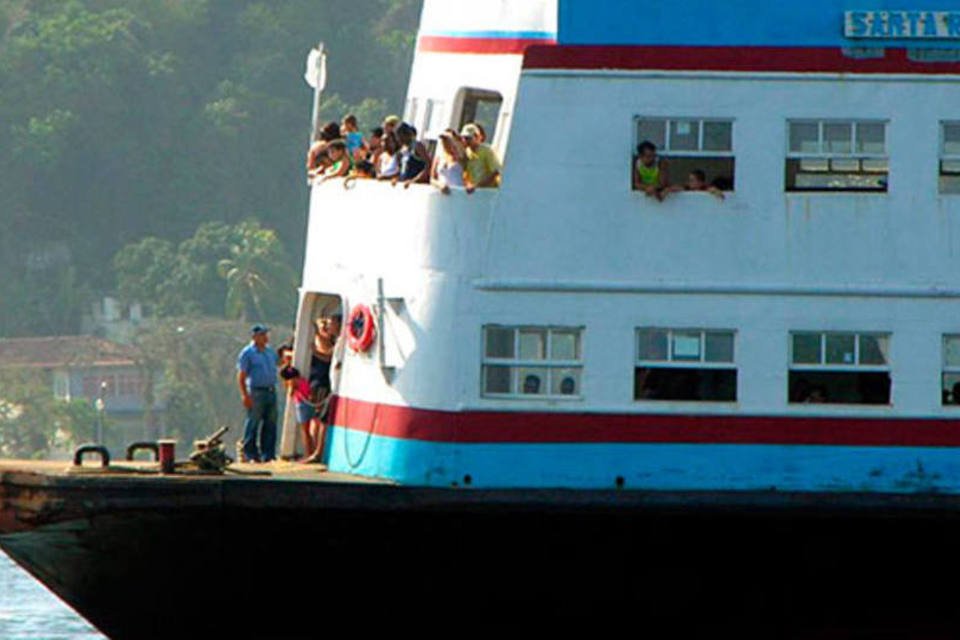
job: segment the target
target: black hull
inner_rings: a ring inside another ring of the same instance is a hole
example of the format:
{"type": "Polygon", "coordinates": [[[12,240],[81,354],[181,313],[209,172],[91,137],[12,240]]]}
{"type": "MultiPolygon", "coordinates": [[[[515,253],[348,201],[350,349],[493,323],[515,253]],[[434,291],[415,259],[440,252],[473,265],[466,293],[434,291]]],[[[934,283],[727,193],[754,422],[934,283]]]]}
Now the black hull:
{"type": "MultiPolygon", "coordinates": [[[[640,494],[483,492],[253,480],[164,482],[144,480],[115,487],[108,479],[32,489],[33,524],[0,537],[0,547],[112,638],[231,636],[239,638],[321,637],[331,624],[358,625],[358,631],[399,620],[458,635],[474,627],[524,618],[542,627],[558,627],[570,621],[632,620],[639,630],[658,624],[711,630],[760,628],[779,637],[846,637],[848,632],[884,633],[902,637],[939,637],[960,628],[956,589],[951,584],[960,569],[960,521],[953,510],[878,507],[865,510],[836,507],[808,496],[788,504],[751,499],[749,508],[705,496],[664,499],[640,494]]],[[[5,486],[7,505],[27,505],[26,492],[5,486]]]]}

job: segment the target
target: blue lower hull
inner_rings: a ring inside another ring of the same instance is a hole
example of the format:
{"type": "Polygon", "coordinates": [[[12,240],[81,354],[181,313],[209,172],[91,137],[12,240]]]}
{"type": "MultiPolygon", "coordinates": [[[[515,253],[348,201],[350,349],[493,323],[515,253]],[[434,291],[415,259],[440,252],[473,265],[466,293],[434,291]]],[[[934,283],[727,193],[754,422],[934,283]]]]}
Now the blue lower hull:
{"type": "Polygon", "coordinates": [[[893,493],[960,493],[960,452],[950,447],[891,447],[717,444],[484,444],[442,443],[391,438],[334,426],[328,437],[327,453],[330,470],[388,479],[402,484],[437,487],[468,484],[480,488],[546,488],[603,489],[622,485],[625,489],[680,491],[791,491],[893,493]]]}

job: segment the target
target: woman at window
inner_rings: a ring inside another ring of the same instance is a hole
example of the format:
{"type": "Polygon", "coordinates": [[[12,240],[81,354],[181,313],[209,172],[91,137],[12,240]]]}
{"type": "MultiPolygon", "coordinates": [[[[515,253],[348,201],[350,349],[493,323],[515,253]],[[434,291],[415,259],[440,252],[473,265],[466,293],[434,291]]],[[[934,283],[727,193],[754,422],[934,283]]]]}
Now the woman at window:
{"type": "Polygon", "coordinates": [[[464,169],[466,162],[466,156],[464,148],[457,137],[449,130],[441,133],[439,137],[441,148],[435,157],[431,171],[431,184],[444,194],[449,194],[452,188],[461,189],[465,187],[464,178],[464,169]]]}

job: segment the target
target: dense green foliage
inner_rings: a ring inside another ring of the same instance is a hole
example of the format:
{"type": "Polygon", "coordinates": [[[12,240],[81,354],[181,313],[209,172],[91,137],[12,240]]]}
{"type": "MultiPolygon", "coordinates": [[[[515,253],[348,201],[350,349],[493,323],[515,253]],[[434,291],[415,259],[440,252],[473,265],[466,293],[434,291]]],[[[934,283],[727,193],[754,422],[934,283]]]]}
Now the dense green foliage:
{"type": "MultiPolygon", "coordinates": [[[[142,370],[149,375],[146,391],[148,397],[162,399],[165,405],[163,433],[145,433],[151,439],[161,435],[175,437],[186,446],[195,439],[208,435],[222,425],[232,427],[227,439],[234,442],[242,433],[243,411],[237,387],[235,366],[238,353],[247,341],[248,326],[243,322],[193,316],[164,319],[137,335],[135,342],[142,370]]],[[[285,340],[287,336],[279,326],[273,331],[275,340],[285,340]]]]}
{"type": "MultiPolygon", "coordinates": [[[[227,423],[237,438],[243,413],[235,383],[235,360],[251,321],[268,320],[279,343],[293,318],[307,208],[304,165],[313,95],[303,78],[306,55],[321,40],[329,52],[328,82],[322,114],[325,120],[356,112],[364,129],[375,126],[385,113],[399,111],[411,61],[419,0],[0,0],[0,270],[0,337],[77,333],[88,304],[106,295],[143,304],[154,319],[141,327],[133,342],[144,379],[144,436],[174,435],[185,444],[227,423]],[[153,406],[164,415],[154,421],[153,406]]],[[[58,401],[52,397],[48,373],[0,368],[0,456],[42,456],[92,438],[98,415],[88,400],[58,401]]],[[[114,427],[105,423],[106,443],[116,449],[138,435],[114,427]]]]}
{"type": "MultiPolygon", "coordinates": [[[[326,115],[338,118],[346,109],[357,111],[365,128],[386,111],[399,110],[409,68],[419,0],[80,0],[0,0],[0,265],[6,277],[0,280],[0,336],[75,333],[86,302],[117,290],[125,299],[140,298],[161,314],[229,314],[235,317],[288,316],[289,308],[262,297],[261,270],[277,284],[299,269],[307,206],[302,164],[309,127],[311,92],[302,78],[306,52],[321,39],[330,51],[326,115]],[[246,239],[226,238],[254,216],[263,227],[248,222],[246,239]],[[258,254],[254,258],[229,252],[246,241],[258,254]]],[[[296,298],[290,282],[288,305],[296,298]]]]}
{"type": "Polygon", "coordinates": [[[126,246],[117,253],[113,261],[120,298],[128,302],[149,300],[153,310],[160,317],[201,314],[210,316],[225,315],[229,318],[258,321],[291,318],[294,311],[296,279],[275,231],[262,228],[256,221],[246,221],[236,225],[213,222],[203,224],[193,236],[176,246],[170,241],[152,236],[126,246]]]}
{"type": "Polygon", "coordinates": [[[45,373],[34,371],[22,371],[0,370],[0,386],[3,390],[3,397],[0,401],[0,457],[42,457],[54,449],[61,448],[92,440],[96,427],[97,416],[94,408],[89,402],[78,400],[66,402],[56,399],[50,392],[50,384],[45,373]]]}

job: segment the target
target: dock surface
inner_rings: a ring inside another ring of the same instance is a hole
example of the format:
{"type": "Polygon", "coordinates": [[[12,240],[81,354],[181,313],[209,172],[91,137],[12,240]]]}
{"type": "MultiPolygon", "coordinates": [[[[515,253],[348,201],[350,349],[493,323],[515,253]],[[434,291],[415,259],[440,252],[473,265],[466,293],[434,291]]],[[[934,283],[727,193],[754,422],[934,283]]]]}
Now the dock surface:
{"type": "Polygon", "coordinates": [[[80,467],[74,466],[71,460],[38,461],[32,460],[0,459],[0,474],[32,474],[56,478],[74,477],[81,475],[117,478],[130,477],[155,477],[163,480],[252,478],[331,483],[348,483],[389,485],[394,483],[386,480],[328,471],[323,465],[307,464],[285,461],[278,461],[262,464],[234,463],[225,474],[203,474],[180,472],[165,475],[159,473],[159,466],[156,462],[133,461],[112,461],[110,467],[102,468],[98,461],[87,461],[80,467]]]}

